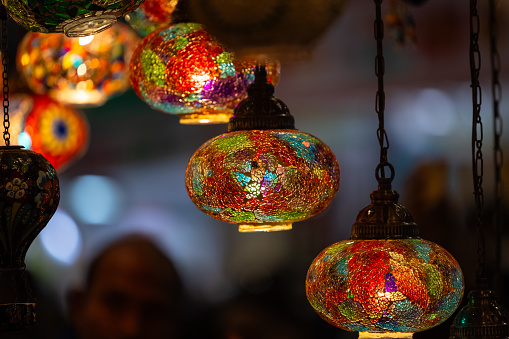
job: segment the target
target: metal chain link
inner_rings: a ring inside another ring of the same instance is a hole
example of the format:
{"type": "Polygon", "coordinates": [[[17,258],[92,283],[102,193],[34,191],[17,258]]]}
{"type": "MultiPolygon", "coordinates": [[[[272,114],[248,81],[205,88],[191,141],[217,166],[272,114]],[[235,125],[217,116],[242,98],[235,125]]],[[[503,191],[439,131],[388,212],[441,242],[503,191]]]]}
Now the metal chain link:
{"type": "Polygon", "coordinates": [[[482,152],[483,134],[483,127],[481,117],[481,112],[482,94],[479,81],[479,76],[481,65],[481,56],[479,46],[480,19],[477,10],[477,0],[470,0],[470,47],[469,52],[473,110],[472,135],[472,155],[473,177],[475,202],[477,215],[478,260],[476,270],[477,284],[482,283],[485,279],[485,264],[486,260],[485,247],[485,239],[483,223],[483,214],[484,198],[482,185],[483,181],[483,156],[482,152]]]}
{"type": "Polygon", "coordinates": [[[499,279],[501,260],[501,235],[503,222],[502,203],[503,182],[502,181],[501,171],[503,164],[503,155],[500,143],[503,128],[503,124],[499,109],[500,105],[502,89],[499,79],[500,69],[501,64],[497,46],[497,29],[496,0],[489,0],[489,19],[490,39],[490,53],[492,77],[492,91],[493,113],[494,147],[494,168],[495,180],[494,223],[496,244],[495,247],[495,277],[494,281],[496,285],[499,279]]]}
{"type": "Polygon", "coordinates": [[[3,99],[4,121],[3,120],[4,131],[3,136],[6,146],[10,146],[10,136],[9,129],[10,125],[9,116],[9,87],[8,82],[9,60],[7,48],[8,35],[7,34],[7,16],[6,11],[3,5],[0,8],[1,34],[1,42],[0,46],[2,54],[2,59],[3,71],[2,75],[3,81],[3,99]]]}
{"type": "Polygon", "coordinates": [[[376,113],[378,114],[379,126],[377,130],[377,136],[380,147],[380,162],[377,167],[375,172],[376,178],[379,184],[379,189],[391,189],[391,183],[394,177],[394,167],[388,162],[387,155],[389,147],[389,143],[386,131],[384,127],[385,99],[384,85],[385,63],[383,52],[384,25],[381,13],[381,5],[384,0],[374,0],[376,7],[376,18],[374,24],[374,36],[377,43],[377,54],[375,60],[375,73],[378,79],[378,88],[376,93],[375,108],[376,113]],[[390,171],[390,176],[386,178],[385,168],[388,167],[390,171]]]}

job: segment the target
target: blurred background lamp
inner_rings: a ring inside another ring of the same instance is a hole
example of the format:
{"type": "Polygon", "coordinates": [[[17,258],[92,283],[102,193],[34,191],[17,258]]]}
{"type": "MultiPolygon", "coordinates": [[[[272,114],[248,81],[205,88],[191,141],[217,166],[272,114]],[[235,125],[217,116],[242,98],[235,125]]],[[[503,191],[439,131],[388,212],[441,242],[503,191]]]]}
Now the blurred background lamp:
{"type": "Polygon", "coordinates": [[[161,27],[170,25],[172,22],[172,14],[176,7],[179,0],[146,0],[135,10],[125,16],[126,20],[129,24],[140,36],[144,37],[156,29],[161,27]]]}
{"type": "Polygon", "coordinates": [[[72,106],[63,104],[45,95],[21,95],[17,94],[12,96],[15,106],[12,115],[16,123],[21,116],[21,128],[16,127],[11,135],[18,144],[42,154],[53,166],[57,171],[61,172],[74,162],[82,157],[86,153],[89,143],[89,125],[86,117],[72,106]]]}
{"type": "MultiPolygon", "coordinates": [[[[254,82],[254,69],[257,62],[253,59],[237,59],[199,24],[189,23],[181,23],[158,29],[145,37],[137,47],[132,58],[130,68],[130,76],[133,87],[140,98],[153,108],[167,113],[179,115],[181,124],[217,123],[226,123],[231,116],[236,105],[247,96],[247,86],[254,82]]],[[[269,82],[276,84],[279,77],[279,62],[269,62],[267,66],[269,82]]]]}
{"type": "Polygon", "coordinates": [[[17,70],[22,74],[31,90],[39,94],[46,94],[64,103],[91,107],[103,105],[109,98],[122,93],[129,88],[128,66],[132,52],[138,39],[135,33],[124,24],[120,23],[97,35],[78,38],[70,38],[60,34],[47,34],[28,32],[19,45],[17,55],[17,70]]]}

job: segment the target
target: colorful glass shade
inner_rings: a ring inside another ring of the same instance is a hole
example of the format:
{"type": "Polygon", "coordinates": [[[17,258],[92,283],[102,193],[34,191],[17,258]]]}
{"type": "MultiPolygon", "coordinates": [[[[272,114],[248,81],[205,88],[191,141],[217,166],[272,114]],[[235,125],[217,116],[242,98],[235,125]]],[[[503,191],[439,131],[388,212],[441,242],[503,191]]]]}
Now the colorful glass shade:
{"type": "Polygon", "coordinates": [[[20,43],[17,54],[17,63],[18,71],[23,75],[31,89],[38,94],[47,94],[63,103],[87,106],[99,106],[103,104],[111,97],[123,93],[129,86],[128,64],[138,38],[125,24],[119,23],[113,27],[94,36],[79,38],[70,38],[60,34],[48,34],[29,32],[20,43]]]}
{"type": "Polygon", "coordinates": [[[422,331],[440,324],[450,316],[461,301],[463,286],[463,279],[461,271],[456,261],[446,250],[431,242],[421,239],[400,239],[398,240],[345,240],[328,247],[316,257],[308,272],[306,284],[308,298],[311,304],[324,320],[345,330],[365,332],[413,332],[422,331]]]}
{"type": "Polygon", "coordinates": [[[20,146],[6,146],[0,148],[0,272],[0,301],[0,331],[7,331],[21,329],[31,325],[35,322],[35,305],[26,276],[24,259],[30,245],[40,232],[46,225],[56,210],[60,199],[59,183],[55,169],[51,165],[41,154],[26,150],[22,150],[20,146]]]}
{"type": "Polygon", "coordinates": [[[22,116],[22,127],[17,134],[13,131],[11,138],[20,144],[36,152],[40,153],[52,164],[54,168],[60,172],[66,168],[73,162],[81,158],[85,153],[88,148],[89,140],[89,126],[86,117],[71,106],[60,103],[46,96],[40,95],[14,95],[10,101],[14,103],[11,115],[15,120],[18,120],[18,116],[22,116]]]}
{"type": "Polygon", "coordinates": [[[186,186],[192,201],[205,213],[220,220],[239,224],[239,231],[270,231],[291,229],[293,223],[310,217],[320,212],[331,202],[339,187],[339,168],[336,158],[327,145],[309,134],[294,130],[253,130],[245,131],[228,132],[210,140],[200,147],[191,158],[186,173],[186,186]]]}
{"type": "Polygon", "coordinates": [[[117,19],[125,15],[138,7],[144,0],[96,0],[92,1],[88,0],[83,1],[73,0],[68,1],[58,0],[35,0],[31,1],[17,0],[1,0],[10,15],[16,22],[29,31],[45,33],[64,33],[70,37],[82,37],[96,34],[108,28],[116,23],[117,19]]]}
{"type": "Polygon", "coordinates": [[[380,336],[389,338],[412,337],[412,333],[426,330],[443,322],[454,312],[462,298],[464,286],[462,272],[456,260],[444,249],[435,243],[417,237],[417,227],[408,211],[397,203],[398,194],[394,191],[380,190],[372,193],[372,203],[360,212],[356,222],[352,228],[352,239],[339,242],[326,248],[315,258],[308,271],[306,282],[306,289],[308,300],[318,314],[329,323],[342,329],[350,331],[359,331],[364,338],[380,336]]]}
{"type": "Polygon", "coordinates": [[[137,33],[143,37],[147,35],[158,28],[172,24],[172,14],[176,7],[178,0],[145,0],[137,9],[127,15],[126,14],[126,19],[130,26],[135,29],[137,33]]]}
{"type": "Polygon", "coordinates": [[[215,36],[238,53],[245,55],[268,55],[281,59],[300,59],[307,56],[319,37],[323,35],[344,10],[348,1],[344,0],[323,0],[319,1],[299,0],[245,0],[241,1],[221,0],[189,0],[189,11],[192,20],[206,26],[210,33],[215,36]]]}
{"type": "MultiPolygon", "coordinates": [[[[214,123],[226,123],[233,113],[234,108],[239,102],[247,97],[247,86],[254,82],[254,69],[256,65],[256,60],[238,60],[214,38],[204,30],[202,25],[191,23],[181,23],[158,29],[145,37],[138,46],[133,54],[130,67],[130,76],[133,87],[140,98],[153,108],[167,113],[180,115],[180,123],[187,124],[214,123]]],[[[273,62],[267,64],[269,81],[273,84],[277,83],[279,75],[279,63],[273,62]]]]}

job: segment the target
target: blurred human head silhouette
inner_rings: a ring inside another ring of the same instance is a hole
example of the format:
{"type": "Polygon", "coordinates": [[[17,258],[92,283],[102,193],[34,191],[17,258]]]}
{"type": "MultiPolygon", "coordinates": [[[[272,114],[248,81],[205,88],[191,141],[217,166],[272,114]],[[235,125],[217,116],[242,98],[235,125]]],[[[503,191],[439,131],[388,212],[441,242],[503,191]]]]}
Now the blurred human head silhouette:
{"type": "Polygon", "coordinates": [[[80,289],[73,289],[68,294],[68,302],[70,319],[80,339],[161,339],[178,338],[179,313],[177,310],[182,292],[182,284],[173,263],[156,245],[151,239],[143,235],[131,234],[118,239],[105,248],[91,261],[86,274],[84,286],[80,289]]]}

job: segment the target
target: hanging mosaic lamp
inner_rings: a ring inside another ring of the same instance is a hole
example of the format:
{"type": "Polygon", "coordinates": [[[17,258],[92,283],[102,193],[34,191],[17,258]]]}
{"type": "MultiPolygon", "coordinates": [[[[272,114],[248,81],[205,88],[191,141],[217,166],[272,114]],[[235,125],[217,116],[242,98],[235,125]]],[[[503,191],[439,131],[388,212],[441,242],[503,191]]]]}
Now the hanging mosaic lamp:
{"type": "Polygon", "coordinates": [[[294,128],[294,120],[283,102],[273,97],[274,87],[267,83],[265,67],[258,67],[255,83],[248,87],[249,97],[238,105],[233,116],[229,122],[229,131],[204,143],[194,154],[190,160],[186,172],[186,188],[193,203],[206,214],[219,220],[239,224],[239,232],[275,231],[292,229],[292,223],[306,219],[320,212],[331,202],[339,187],[340,173],[337,161],[329,147],[315,137],[294,128]]]}
{"type": "Polygon", "coordinates": [[[59,0],[35,0],[31,1],[17,0],[1,0],[10,15],[19,25],[29,31],[45,33],[63,33],[70,37],[83,37],[96,34],[114,25],[118,19],[137,8],[144,0],[71,0],[67,1],[59,0]]]}
{"type": "Polygon", "coordinates": [[[176,8],[177,4],[180,0],[145,0],[137,9],[127,15],[126,16],[126,20],[129,24],[140,36],[144,37],[158,28],[172,24],[172,14],[176,8]]]}
{"type": "Polygon", "coordinates": [[[7,19],[5,11],[0,5],[0,12],[2,39],[2,64],[7,66],[2,73],[3,83],[4,130],[2,135],[6,145],[0,147],[0,331],[10,331],[22,329],[34,324],[36,312],[36,303],[31,293],[25,270],[25,256],[32,242],[48,222],[57,209],[60,196],[57,173],[49,161],[40,154],[29,150],[23,150],[21,146],[11,146],[9,128],[9,106],[8,77],[5,69],[8,69],[7,36],[7,19]]]}
{"type": "MultiPolygon", "coordinates": [[[[247,86],[254,82],[254,72],[257,62],[249,59],[237,59],[199,24],[189,23],[181,23],[158,29],[145,37],[138,46],[133,54],[130,67],[130,76],[133,87],[140,98],[153,108],[167,113],[179,115],[181,124],[226,123],[231,116],[236,105],[247,96],[247,86]]],[[[279,62],[268,62],[267,66],[269,81],[275,85],[279,77],[279,62]]]]}
{"type": "Polygon", "coordinates": [[[379,122],[377,133],[380,150],[380,161],[375,171],[375,176],[378,182],[378,190],[371,192],[371,204],[360,211],[352,228],[350,239],[341,241],[326,248],[314,259],[308,271],[306,281],[306,292],[308,300],[317,313],[327,322],[344,330],[359,332],[359,338],[413,338],[413,333],[423,331],[438,325],[450,317],[460,303],[464,291],[463,274],[456,260],[444,249],[433,242],[422,239],[418,236],[418,228],[409,211],[398,203],[399,194],[391,188],[395,170],[387,157],[389,144],[384,125],[385,97],[383,80],[385,67],[382,44],[384,27],[381,17],[381,0],[376,0],[375,38],[377,42],[376,73],[378,80],[378,89],[376,95],[376,110],[379,122]]]}
{"type": "Polygon", "coordinates": [[[107,30],[94,36],[78,38],[70,38],[60,34],[47,34],[32,32],[28,32],[19,45],[17,55],[17,64],[18,70],[24,77],[31,90],[39,94],[47,94],[62,103],[93,107],[102,105],[110,98],[123,93],[130,85],[128,70],[129,61],[138,39],[135,33],[124,24],[119,23],[107,30]]]}
{"type": "Polygon", "coordinates": [[[17,121],[19,116],[23,116],[22,128],[15,128],[20,131],[11,133],[11,137],[26,148],[42,154],[53,166],[60,173],[86,153],[89,143],[89,125],[85,116],[70,105],[63,104],[45,95],[16,95],[11,98],[11,117],[17,121]]]}
{"type": "Polygon", "coordinates": [[[381,189],[371,193],[371,204],[360,212],[353,226],[350,239],[339,242],[326,248],[315,258],[308,271],[306,282],[306,291],[309,302],[320,316],[329,323],[347,331],[360,331],[360,338],[412,338],[413,333],[425,330],[438,325],[447,319],[459,305],[463,294],[463,275],[457,262],[447,251],[435,243],[419,238],[417,226],[408,210],[398,204],[398,192],[388,189],[381,189]]]}
{"type": "MultiPolygon", "coordinates": [[[[477,12],[477,0],[470,0],[470,20],[477,23],[477,29],[475,25],[470,25],[470,46],[469,50],[473,113],[472,138],[472,163],[475,203],[477,215],[476,222],[477,246],[477,255],[475,288],[469,292],[467,305],[458,312],[451,326],[449,339],[509,339],[509,312],[497,302],[497,298],[494,290],[489,289],[486,271],[486,259],[485,228],[483,222],[484,211],[483,168],[483,155],[482,151],[483,129],[481,111],[481,101],[482,92],[479,80],[480,68],[479,36],[479,16],[477,12]]],[[[503,154],[499,144],[502,133],[502,123],[499,110],[502,88],[499,79],[501,65],[498,53],[496,28],[497,24],[496,6],[495,1],[489,0],[490,51],[492,83],[492,91],[495,144],[495,155],[494,159],[495,175],[495,188],[494,192],[495,208],[493,215],[495,222],[495,230],[502,231],[502,200],[501,189],[503,189],[501,173],[503,154]]]]}
{"type": "Polygon", "coordinates": [[[345,9],[348,2],[347,0],[324,0],[320,1],[298,0],[247,0],[241,1],[219,0],[188,0],[189,15],[192,20],[206,26],[210,33],[214,35],[237,53],[244,55],[268,55],[280,59],[301,59],[309,57],[310,51],[319,39],[326,32],[345,9]]]}

